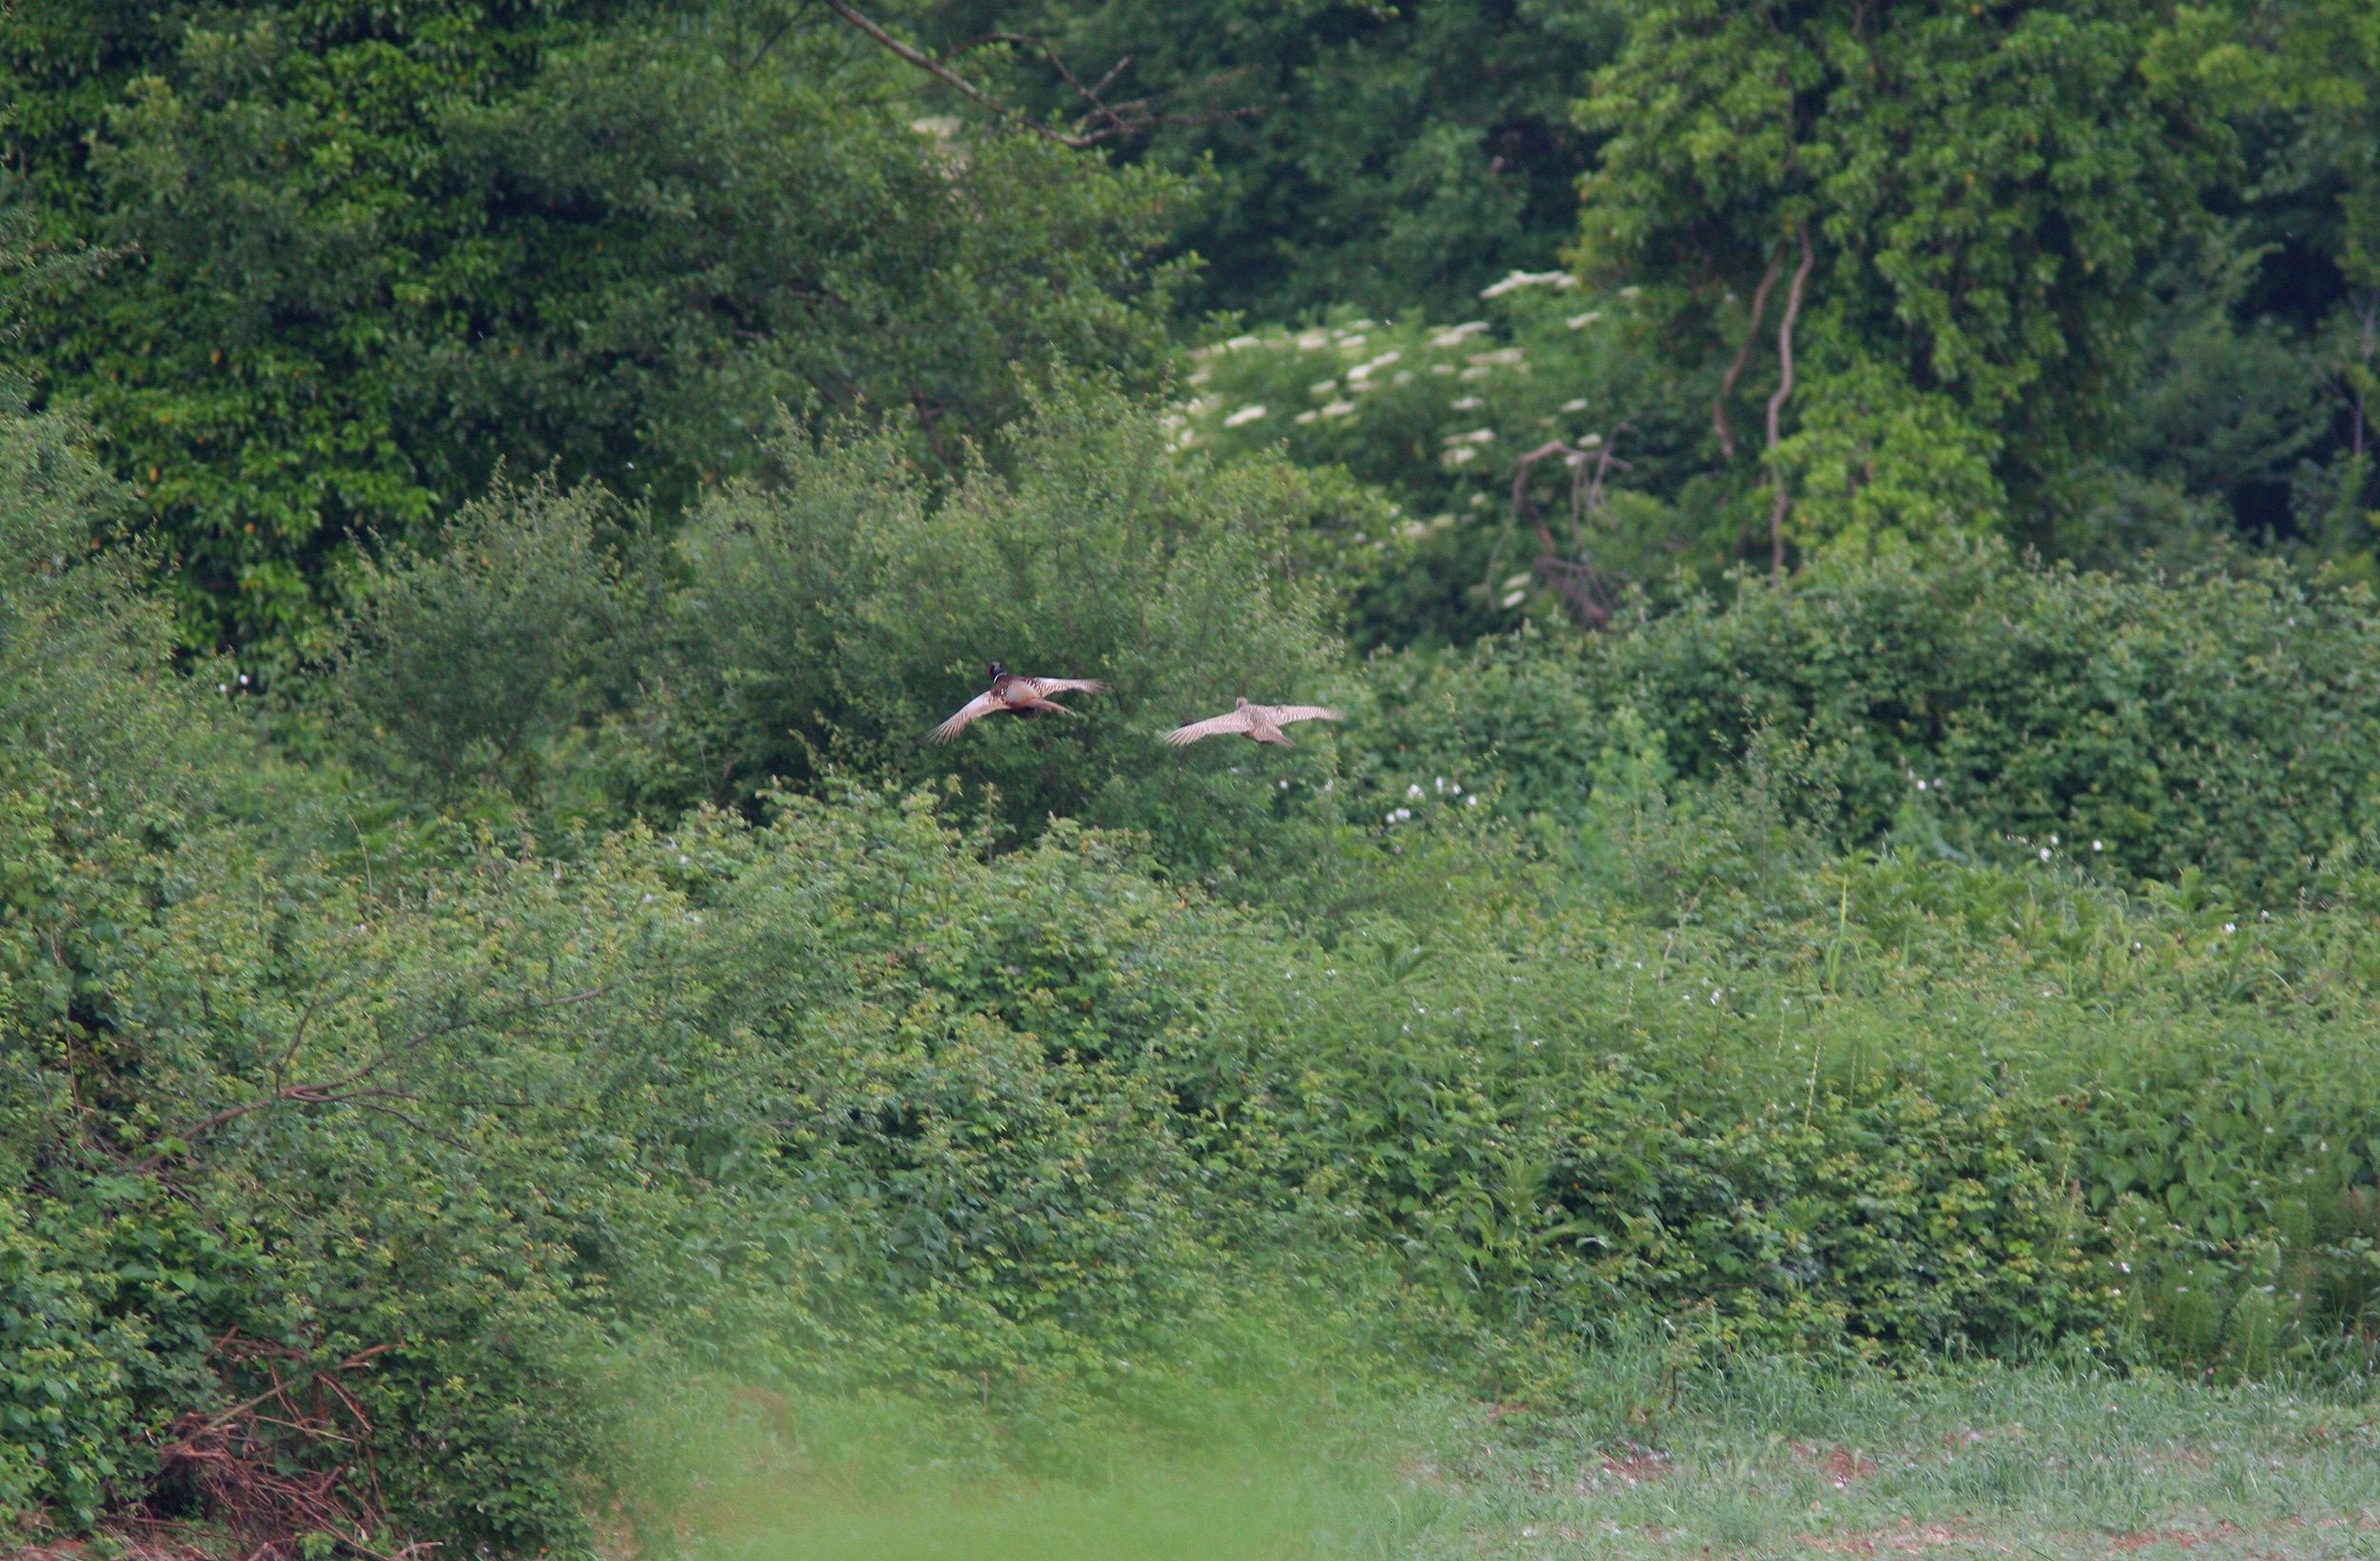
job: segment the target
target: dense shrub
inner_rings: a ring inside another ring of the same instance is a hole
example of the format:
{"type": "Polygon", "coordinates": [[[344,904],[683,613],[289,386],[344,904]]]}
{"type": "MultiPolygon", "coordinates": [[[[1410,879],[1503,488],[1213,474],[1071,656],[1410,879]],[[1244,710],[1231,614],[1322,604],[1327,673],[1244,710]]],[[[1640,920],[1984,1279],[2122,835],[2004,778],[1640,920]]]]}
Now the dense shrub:
{"type": "Polygon", "coordinates": [[[1898,827],[1969,852],[2066,854],[2128,881],[2172,880],[2199,872],[2260,905],[2275,906],[2315,880],[2328,858],[2356,846],[2372,808],[2380,708],[2371,603],[2362,589],[2323,587],[2274,564],[2172,579],[2136,579],[2039,566],[1987,548],[1886,558],[1815,570],[1782,591],[1750,583],[1589,642],[1544,638],[1397,665],[1375,768],[1431,767],[1488,744],[1512,786],[1508,805],[1577,818],[1613,723],[1637,721],[1657,736],[1660,762],[1691,782],[1758,774],[1787,812],[1842,845],[1869,845],[1898,827]]]}
{"type": "Polygon", "coordinates": [[[696,517],[684,541],[688,581],[671,607],[672,653],[655,669],[657,691],[640,712],[674,793],[737,800],[775,775],[811,784],[832,765],[902,782],[953,773],[989,788],[1011,829],[1036,830],[1051,815],[1153,831],[1180,865],[1240,864],[1298,848],[1325,815],[1309,782],[1328,775],[1328,735],[1258,771],[1216,744],[1183,756],[1155,741],[1165,728],[1226,708],[1239,693],[1257,701],[1322,699],[1332,687],[1321,585],[1293,564],[1284,520],[1311,502],[1314,488],[1292,469],[1271,463],[1227,467],[1168,460],[1157,417],[1079,386],[1041,400],[1033,423],[1012,434],[1013,478],[979,469],[942,494],[883,440],[789,433],[779,447],[780,480],[737,487],[696,517]],[[983,688],[988,662],[1028,673],[1102,679],[1109,694],[1067,698],[1081,719],[984,721],[946,750],[926,743],[935,725],[983,688]]]}

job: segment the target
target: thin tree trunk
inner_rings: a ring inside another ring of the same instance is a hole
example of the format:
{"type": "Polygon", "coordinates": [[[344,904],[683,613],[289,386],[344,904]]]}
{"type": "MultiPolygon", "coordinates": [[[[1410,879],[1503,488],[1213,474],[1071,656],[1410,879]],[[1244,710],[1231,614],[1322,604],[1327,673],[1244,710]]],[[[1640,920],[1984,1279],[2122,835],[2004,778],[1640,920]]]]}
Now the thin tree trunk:
{"type": "Polygon", "coordinates": [[[1815,262],[1806,218],[1795,225],[1801,255],[1790,286],[1777,339],[1781,380],[1767,405],[1766,447],[1771,460],[1775,497],[1770,521],[1772,581],[1782,582],[1784,563],[1783,524],[1792,503],[1784,474],[1773,464],[1780,437],[1780,413],[1794,387],[1793,332],[1802,300],[1804,285],[1815,262]]]}
{"type": "Polygon", "coordinates": [[[1713,426],[1725,459],[1731,462],[1735,458],[1735,445],[1726,411],[1726,404],[1754,352],[1768,298],[1782,271],[1784,256],[1781,251],[1773,257],[1754,295],[1747,330],[1735,360],[1726,373],[1712,405],[1713,426]]]}

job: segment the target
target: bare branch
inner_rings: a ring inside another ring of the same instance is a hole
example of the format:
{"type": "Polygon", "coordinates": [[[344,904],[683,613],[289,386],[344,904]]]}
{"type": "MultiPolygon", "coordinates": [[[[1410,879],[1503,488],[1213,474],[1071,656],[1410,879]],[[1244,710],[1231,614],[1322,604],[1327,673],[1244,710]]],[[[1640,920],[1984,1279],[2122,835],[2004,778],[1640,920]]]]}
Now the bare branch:
{"type": "Polygon", "coordinates": [[[1584,628],[1598,629],[1607,625],[1614,612],[1614,585],[1621,579],[1582,560],[1564,557],[1541,512],[1528,501],[1527,490],[1532,472],[1540,462],[1559,456],[1570,472],[1574,547],[1582,546],[1584,518],[1601,509],[1604,479],[1615,466],[1625,469],[1627,464],[1618,460],[1609,438],[1594,453],[1556,438],[1518,458],[1511,491],[1511,514],[1517,522],[1525,516],[1537,535],[1540,550],[1530,570],[1556,587],[1575,622],[1584,628]]]}
{"type": "Polygon", "coordinates": [[[824,0],[824,4],[839,17],[902,60],[939,79],[973,102],[998,115],[1056,142],[1076,147],[1084,143],[1051,130],[976,88],[934,57],[903,43],[843,0],[824,0]]]}
{"type": "MultiPolygon", "coordinates": [[[[421,1132],[457,1148],[466,1147],[385,1102],[391,1100],[413,1101],[417,1097],[387,1085],[360,1085],[400,1055],[444,1036],[473,1029],[496,1028],[524,1016],[584,1004],[608,994],[616,983],[609,983],[555,998],[523,1000],[488,1014],[452,1018],[379,1047],[370,1057],[330,1078],[305,1083],[281,1085],[253,1099],[220,1109],[165,1136],[188,1143],[256,1112],[287,1105],[357,1105],[393,1117],[421,1132]]],[[[170,1156],[161,1148],[133,1168],[135,1176],[152,1171],[170,1156]]]]}
{"type": "Polygon", "coordinates": [[[1778,346],[1781,380],[1767,405],[1766,447],[1771,460],[1775,497],[1770,520],[1772,581],[1781,581],[1784,572],[1783,524],[1792,502],[1784,473],[1773,464],[1780,435],[1781,411],[1794,387],[1793,332],[1802,300],[1804,285],[1815,261],[1806,218],[1795,223],[1801,256],[1789,287],[1787,303],[1779,329],[1778,346]]]}
{"type": "MultiPolygon", "coordinates": [[[[966,49],[992,42],[1020,46],[1038,51],[1086,106],[1070,135],[1042,125],[974,86],[943,61],[905,44],[843,0],[823,0],[830,10],[895,55],[930,74],[1000,117],[1069,148],[1083,149],[1108,140],[1139,134],[1162,126],[1205,126],[1258,113],[1260,108],[1252,105],[1182,115],[1150,111],[1162,93],[1111,105],[1101,95],[1135,61],[1131,54],[1119,59],[1096,82],[1085,84],[1044,39],[997,30],[972,41],[966,49]]],[[[1212,89],[1248,73],[1244,68],[1214,75],[1198,84],[1200,89],[1212,89]]]]}

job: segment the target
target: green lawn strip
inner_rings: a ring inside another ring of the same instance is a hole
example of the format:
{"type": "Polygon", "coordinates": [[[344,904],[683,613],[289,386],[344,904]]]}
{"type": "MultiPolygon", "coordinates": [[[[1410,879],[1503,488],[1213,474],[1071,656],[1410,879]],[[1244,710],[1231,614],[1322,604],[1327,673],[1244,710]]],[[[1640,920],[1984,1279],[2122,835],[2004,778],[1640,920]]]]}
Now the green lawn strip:
{"type": "Polygon", "coordinates": [[[1663,1400],[1570,1414],[1497,1413],[1409,1472],[1443,1508],[1404,1553],[1428,1556],[1886,1554],[2063,1556],[2229,1554],[2297,1557],[2368,1555],[2380,1548],[2380,1409],[2364,1396],[2077,1374],[2045,1368],[1997,1368],[1911,1383],[1873,1375],[1830,1383],[1794,1365],[1754,1368],[1663,1400]]]}

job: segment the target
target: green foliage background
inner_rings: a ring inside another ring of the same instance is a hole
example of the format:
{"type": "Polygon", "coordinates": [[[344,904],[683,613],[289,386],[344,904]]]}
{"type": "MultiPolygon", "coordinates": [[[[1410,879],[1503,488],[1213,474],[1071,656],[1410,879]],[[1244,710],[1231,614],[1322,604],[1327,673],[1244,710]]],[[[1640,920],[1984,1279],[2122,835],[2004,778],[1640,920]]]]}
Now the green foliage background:
{"type": "Polygon", "coordinates": [[[2380,1238],[2370,380],[2372,29],[2352,6],[1696,7],[909,8],[876,17],[944,74],[918,70],[825,8],[553,4],[16,9],[0,25],[10,99],[0,291],[0,1515],[63,1535],[171,1524],[214,1542],[570,1554],[674,1544],[645,1420],[654,1404],[901,1402],[948,1470],[983,1472],[1208,1434],[1193,1406],[1255,1378],[1588,1403],[1601,1348],[1648,1338],[1671,1375],[1778,1353],[1844,1372],[2053,1358],[2135,1372],[2367,1379],[2380,1238]],[[1112,683],[1057,717],[923,742],[991,662],[1112,683]],[[1287,749],[1156,739],[1240,697],[1339,705],[1287,749]],[[1141,43],[1132,114],[1101,119],[1076,89],[1141,43]],[[1807,229],[1792,382],[1777,334],[1807,229]]]}

